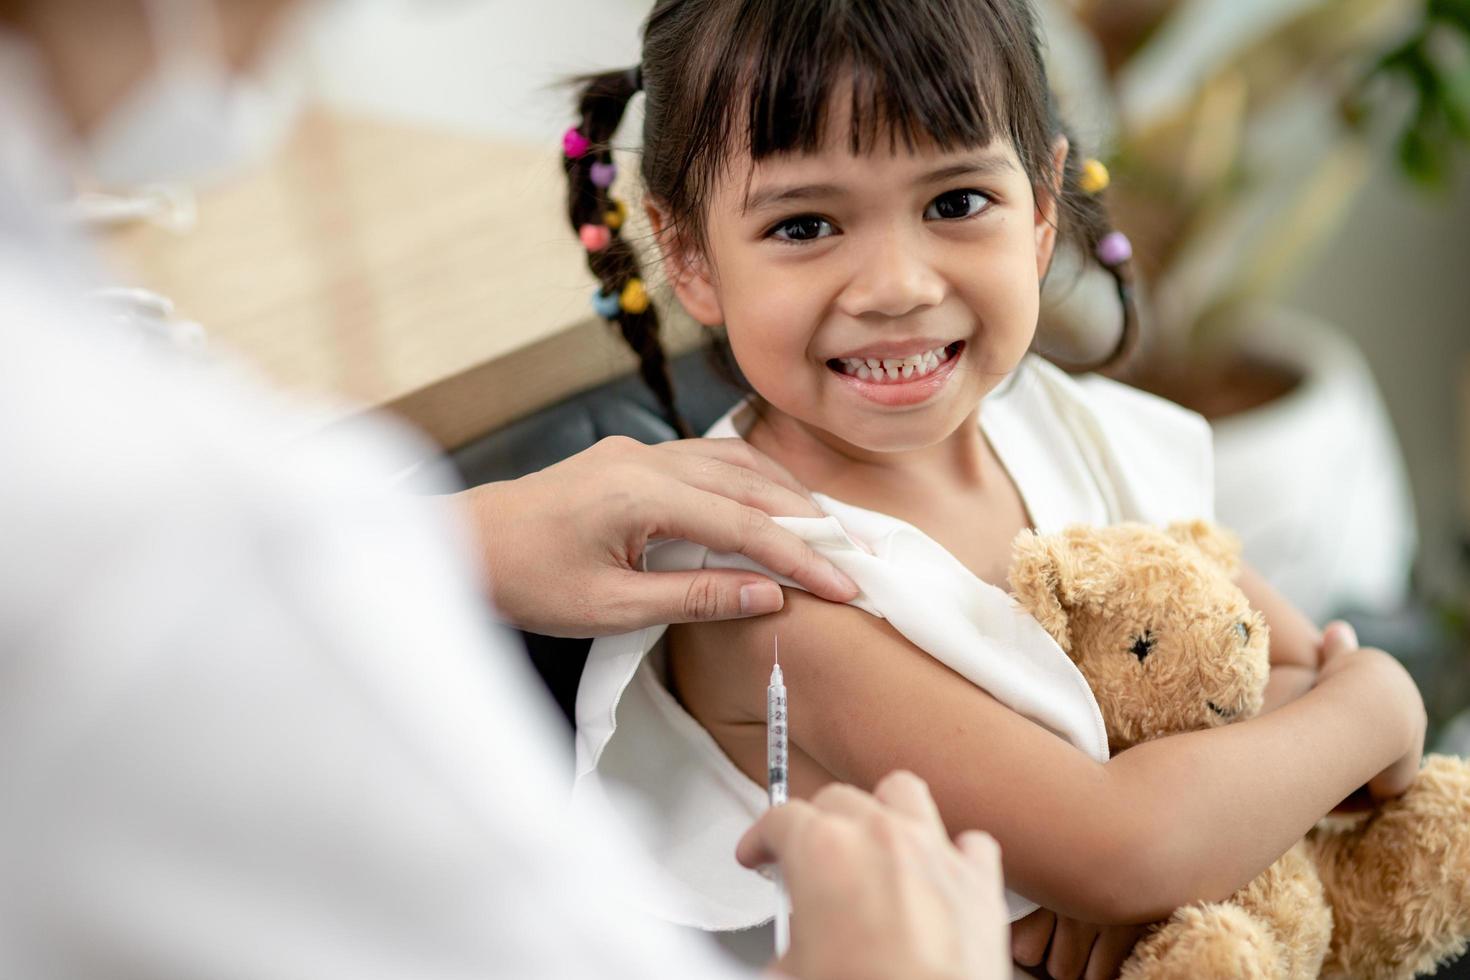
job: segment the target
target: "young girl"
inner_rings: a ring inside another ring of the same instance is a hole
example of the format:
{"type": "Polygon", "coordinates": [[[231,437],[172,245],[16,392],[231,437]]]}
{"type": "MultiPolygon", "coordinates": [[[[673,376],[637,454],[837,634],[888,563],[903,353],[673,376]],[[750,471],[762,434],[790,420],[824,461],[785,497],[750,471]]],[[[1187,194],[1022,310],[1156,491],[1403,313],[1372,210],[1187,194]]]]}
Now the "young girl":
{"type": "MultiPolygon", "coordinates": [[[[1249,570],[1239,582],[1271,626],[1272,681],[1259,719],[1140,745],[1110,759],[1095,701],[1065,653],[1005,595],[1011,541],[1021,529],[1212,516],[1210,445],[1204,420],[1160,400],[1095,376],[1074,378],[1032,353],[1041,286],[1059,242],[1099,261],[1117,278],[1125,345],[1134,328],[1126,241],[1107,228],[1095,164],[1085,167],[1054,116],[1031,12],[1022,0],[660,0],[646,23],[642,66],[586,80],[579,123],[565,138],[571,216],[602,286],[593,304],[621,327],[671,418],[678,416],[634,250],[621,233],[608,145],[632,96],[646,95],[641,171],[651,217],[677,299],[700,323],[721,328],[754,395],[709,433],[748,440],[818,492],[811,510],[783,520],[863,587],[853,605],[831,604],[792,589],[776,618],[644,631],[595,643],[578,693],[578,801],[608,800],[640,831],[670,877],[665,898],[645,897],[659,915],[716,932],[748,929],[771,918],[771,885],[733,862],[733,841],[765,804],[765,690],[777,633],[790,697],[792,793],[806,797],[834,780],[867,787],[895,767],[928,779],[950,831],[983,828],[1001,842],[1014,920],[1043,907],[1061,917],[1049,969],[1078,974],[1102,927],[1156,920],[1187,901],[1224,898],[1261,871],[1338,802],[1365,783],[1379,796],[1401,792],[1419,764],[1423,706],[1405,672],[1379,651],[1358,651],[1319,665],[1320,633],[1249,570]]],[[[648,552],[650,569],[736,563],[681,541],[648,552]]],[[[1131,933],[1103,929],[1093,959],[1121,955],[1131,933]]],[[[1054,921],[1038,914],[1042,948],[1054,921]]]]}

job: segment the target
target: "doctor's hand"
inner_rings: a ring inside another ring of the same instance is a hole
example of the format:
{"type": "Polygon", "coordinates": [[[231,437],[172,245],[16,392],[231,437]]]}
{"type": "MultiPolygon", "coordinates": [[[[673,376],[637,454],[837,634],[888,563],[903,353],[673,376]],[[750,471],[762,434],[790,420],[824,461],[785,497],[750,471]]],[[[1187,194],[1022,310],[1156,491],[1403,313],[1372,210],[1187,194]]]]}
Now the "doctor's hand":
{"type": "Polygon", "coordinates": [[[779,862],[791,899],[791,946],[776,966],[780,973],[803,980],[896,976],[918,980],[999,980],[1012,976],[1006,941],[1006,910],[1002,891],[999,848],[988,835],[970,830],[951,843],[926,784],[912,773],[894,772],[878,784],[872,796],[846,784],[829,784],[808,801],[794,801],[766,812],[746,833],[737,847],[737,859],[749,868],[779,862]]]}
{"type": "Polygon", "coordinates": [[[683,538],[721,552],[740,553],[827,600],[844,602],[859,592],[850,580],[796,536],[771,520],[771,515],[822,517],[807,491],[784,468],[739,439],[698,439],[648,446],[624,437],[610,437],[569,459],[517,480],[483,485],[457,494],[476,530],[492,595],[501,615],[515,626],[548,635],[585,637],[621,633],[656,624],[729,619],[773,613],[783,607],[783,594],[775,581],[754,572],[713,569],[654,573],[639,571],[645,547],[654,539],[683,538]]]}

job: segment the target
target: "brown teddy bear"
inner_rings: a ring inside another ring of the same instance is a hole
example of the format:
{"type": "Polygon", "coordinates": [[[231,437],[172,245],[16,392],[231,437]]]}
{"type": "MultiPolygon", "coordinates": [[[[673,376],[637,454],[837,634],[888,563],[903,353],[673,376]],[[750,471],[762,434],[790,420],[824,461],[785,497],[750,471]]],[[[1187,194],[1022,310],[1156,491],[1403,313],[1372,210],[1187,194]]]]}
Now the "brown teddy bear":
{"type": "MultiPolygon", "coordinates": [[[[1411,790],[1356,821],[1326,820],[1252,882],[1223,902],[1204,902],[1178,909],[1140,942],[1122,970],[1122,978],[1309,977],[1396,978],[1418,976],[1465,949],[1470,932],[1470,766],[1458,759],[1428,756],[1411,790]]],[[[1022,532],[1014,544],[1010,580],[1017,601],[1032,613],[1080,668],[1097,697],[1114,754],[1146,740],[1245,720],[1260,711],[1269,671],[1267,625],[1234,583],[1239,547],[1231,534],[1197,520],[1160,529],[1137,524],[1070,528],[1055,536],[1022,532]]]]}

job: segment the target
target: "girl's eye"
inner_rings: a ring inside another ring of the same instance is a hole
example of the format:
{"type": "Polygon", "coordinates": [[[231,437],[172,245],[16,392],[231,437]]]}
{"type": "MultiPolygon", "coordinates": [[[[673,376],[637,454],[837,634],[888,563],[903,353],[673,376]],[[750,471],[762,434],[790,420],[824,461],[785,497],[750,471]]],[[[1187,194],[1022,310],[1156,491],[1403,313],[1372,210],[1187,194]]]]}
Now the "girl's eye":
{"type": "Polygon", "coordinates": [[[771,230],[770,235],[782,241],[800,242],[813,240],[830,236],[835,231],[829,222],[819,217],[808,215],[785,220],[771,230]]]}
{"type": "Polygon", "coordinates": [[[990,197],[979,191],[966,189],[948,192],[937,197],[924,212],[924,218],[928,220],[957,220],[971,217],[985,208],[990,202],[990,197]]]}

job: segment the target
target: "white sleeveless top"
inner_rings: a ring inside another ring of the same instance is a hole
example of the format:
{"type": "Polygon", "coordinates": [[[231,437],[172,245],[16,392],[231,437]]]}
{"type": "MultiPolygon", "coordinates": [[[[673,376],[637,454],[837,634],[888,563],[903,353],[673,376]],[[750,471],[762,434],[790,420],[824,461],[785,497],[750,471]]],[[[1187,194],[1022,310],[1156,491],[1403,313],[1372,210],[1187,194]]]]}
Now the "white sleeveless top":
{"type": "MultiPolygon", "coordinates": [[[[643,842],[666,879],[660,892],[630,898],[668,921],[714,931],[749,929],[772,919],[772,883],[734,861],[735,843],[767,806],[766,790],[743,774],[665,688],[660,626],[594,641],[578,690],[574,807],[609,807],[643,842]]],[[[1028,355],[1008,380],[982,402],[979,426],[1013,480],[1038,531],[1051,533],[1071,524],[1103,525],[1128,520],[1156,523],[1213,516],[1212,455],[1209,427],[1201,417],[1163,400],[1100,377],[1073,378],[1039,357],[1028,355]]],[[[934,540],[905,521],[817,494],[826,518],[776,518],[857,582],[862,592],[851,604],[888,621],[911,642],[1001,701],[1101,762],[1109,758],[1105,728],[1085,678],[1052,638],[1002,590],[978,578],[934,540]]],[[[724,567],[762,569],[742,556],[718,554],[686,541],[668,541],[647,549],[648,570],[724,567]]],[[[736,407],[709,430],[711,437],[742,436],[752,420],[748,403],[736,407]]],[[[1023,896],[1006,893],[1012,922],[1038,907],[1023,896]]],[[[789,691],[792,712],[800,712],[802,691],[789,691]]]]}

